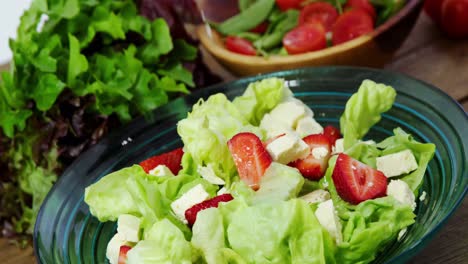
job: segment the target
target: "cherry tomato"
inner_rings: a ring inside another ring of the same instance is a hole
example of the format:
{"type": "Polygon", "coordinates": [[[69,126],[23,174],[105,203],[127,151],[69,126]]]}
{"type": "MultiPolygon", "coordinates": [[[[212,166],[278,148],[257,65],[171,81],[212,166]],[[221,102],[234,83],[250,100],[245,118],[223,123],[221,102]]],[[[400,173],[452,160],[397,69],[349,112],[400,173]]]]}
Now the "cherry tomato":
{"type": "Polygon", "coordinates": [[[292,30],[285,35],[282,42],[284,47],[289,54],[297,54],[312,51],[318,50],[322,49],[326,47],[326,41],[325,30],[321,24],[302,24],[292,30]]]}
{"type": "Polygon", "coordinates": [[[337,45],[373,31],[373,21],[371,16],[366,12],[359,9],[352,9],[345,12],[339,16],[333,27],[333,31],[332,40],[333,45],[337,45]]]}
{"type": "Polygon", "coordinates": [[[324,27],[326,31],[330,31],[334,23],[338,17],[338,13],[336,9],[330,4],[326,2],[315,2],[306,6],[301,10],[299,18],[299,24],[310,23],[321,23],[324,27]]]}
{"type": "Polygon", "coordinates": [[[344,9],[350,9],[354,8],[357,9],[361,9],[367,12],[372,17],[374,21],[376,20],[377,16],[375,9],[372,4],[370,4],[369,0],[348,0],[344,7],[346,8],[344,9]]]}
{"type": "Polygon", "coordinates": [[[455,38],[461,38],[468,37],[468,0],[444,0],[442,4],[441,21],[441,26],[448,36],[455,38]]]}
{"type": "Polygon", "coordinates": [[[262,22],[262,23],[258,25],[254,28],[249,31],[251,32],[261,34],[265,33],[268,27],[268,23],[266,22],[262,22]]]}
{"type": "Polygon", "coordinates": [[[225,41],[226,48],[231,51],[237,53],[245,55],[254,56],[256,55],[256,51],[252,43],[245,39],[240,37],[232,36],[228,36],[225,41]]]}
{"type": "Polygon", "coordinates": [[[424,3],[424,10],[428,15],[430,17],[437,23],[440,23],[441,17],[442,6],[443,0],[425,0],[424,3]]]}
{"type": "Polygon", "coordinates": [[[301,3],[305,0],[276,0],[276,3],[280,10],[285,11],[289,9],[300,9],[301,7],[301,3]]]}

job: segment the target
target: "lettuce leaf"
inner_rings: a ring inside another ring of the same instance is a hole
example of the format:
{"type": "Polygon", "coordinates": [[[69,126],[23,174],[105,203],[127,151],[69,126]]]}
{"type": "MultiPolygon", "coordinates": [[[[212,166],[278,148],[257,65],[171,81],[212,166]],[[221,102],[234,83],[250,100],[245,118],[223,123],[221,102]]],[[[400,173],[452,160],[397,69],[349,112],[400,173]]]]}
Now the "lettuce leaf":
{"type": "Polygon", "coordinates": [[[193,254],[192,253],[192,246],[185,238],[182,232],[167,219],[156,222],[146,233],[145,239],[137,243],[127,254],[127,263],[131,264],[133,263],[137,264],[156,263],[168,263],[166,264],[176,263],[187,264],[192,263],[193,254]]]}
{"type": "Polygon", "coordinates": [[[269,112],[277,105],[287,97],[292,96],[292,93],[286,85],[283,79],[275,78],[269,78],[254,82],[249,84],[243,95],[237,97],[233,100],[233,104],[237,107],[244,117],[253,125],[258,126],[264,115],[269,112]]]}
{"type": "Polygon", "coordinates": [[[360,203],[351,214],[343,229],[343,242],[338,247],[336,255],[337,263],[367,263],[371,262],[383,247],[389,242],[396,238],[400,230],[414,223],[415,214],[412,211],[412,207],[398,203],[393,197],[385,197],[367,201],[360,203]]]}
{"type": "Polygon", "coordinates": [[[286,201],[266,203],[249,206],[240,200],[235,200],[215,208],[208,209],[200,212],[193,228],[192,244],[199,250],[207,263],[335,263],[334,256],[335,247],[329,235],[321,226],[315,217],[313,209],[304,201],[297,199],[286,201]]]}
{"type": "Polygon", "coordinates": [[[383,149],[381,155],[386,155],[398,152],[406,149],[410,149],[415,157],[418,164],[418,168],[414,171],[406,175],[403,175],[400,179],[406,182],[415,194],[422,183],[425,172],[427,168],[429,162],[433,157],[435,153],[435,145],[431,143],[422,143],[418,142],[412,138],[412,136],[400,128],[396,128],[394,131],[394,136],[388,138],[377,144],[379,148],[383,149]]]}
{"type": "MultiPolygon", "coordinates": [[[[184,163],[182,165],[190,165],[192,170],[200,166],[211,166],[217,176],[225,180],[228,186],[232,183],[237,174],[237,169],[227,146],[227,141],[239,132],[253,132],[260,136],[260,129],[253,126],[245,119],[233,103],[228,100],[224,94],[216,94],[211,96],[205,101],[201,100],[193,106],[192,112],[188,114],[188,117],[178,122],[177,126],[177,130],[184,144],[184,156],[189,155],[194,164],[184,163]]],[[[183,171],[189,170],[184,166],[183,171]]]]}
{"type": "Polygon", "coordinates": [[[347,149],[360,139],[364,137],[371,127],[381,120],[381,114],[389,110],[393,104],[396,96],[396,91],[391,87],[383,84],[379,84],[369,80],[364,80],[356,93],[352,95],[346,104],[345,110],[340,119],[340,124],[341,132],[344,136],[344,149],[347,149]]]}

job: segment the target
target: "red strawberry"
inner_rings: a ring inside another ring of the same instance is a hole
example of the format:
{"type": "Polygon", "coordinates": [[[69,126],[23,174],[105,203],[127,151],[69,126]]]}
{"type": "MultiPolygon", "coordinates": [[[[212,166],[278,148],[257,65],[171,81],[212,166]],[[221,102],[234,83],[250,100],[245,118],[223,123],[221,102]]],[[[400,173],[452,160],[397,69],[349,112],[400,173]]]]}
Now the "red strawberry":
{"type": "Polygon", "coordinates": [[[306,137],[302,139],[310,146],[311,152],[305,159],[295,161],[289,164],[289,165],[297,168],[305,178],[312,180],[318,180],[323,177],[326,170],[328,166],[328,161],[331,155],[331,144],[329,139],[326,135],[322,134],[313,134],[306,137]],[[316,155],[321,153],[317,153],[314,156],[314,149],[324,147],[327,152],[321,157],[316,157],[322,155],[316,155]]]}
{"type": "Polygon", "coordinates": [[[323,134],[330,138],[330,142],[333,146],[334,145],[337,139],[341,138],[340,130],[333,126],[329,125],[325,127],[324,130],[323,134]]]}
{"type": "Polygon", "coordinates": [[[190,226],[192,227],[196,220],[197,214],[201,211],[205,209],[215,207],[217,208],[219,203],[222,202],[227,202],[232,200],[234,198],[229,194],[223,194],[218,196],[217,196],[208,200],[206,200],[200,203],[193,206],[185,211],[185,217],[187,220],[190,226]]]}
{"type": "Polygon", "coordinates": [[[145,171],[147,173],[159,165],[164,165],[168,167],[174,175],[178,175],[177,174],[181,168],[181,160],[184,153],[182,149],[183,148],[177,148],[177,149],[149,158],[139,163],[139,164],[145,171]]]}
{"type": "Polygon", "coordinates": [[[255,134],[247,132],[242,133],[238,133],[228,141],[228,146],[237,168],[240,177],[244,182],[255,190],[258,189],[261,177],[263,176],[266,169],[270,166],[272,159],[259,138],[255,134]]]}
{"type": "Polygon", "coordinates": [[[126,264],[127,262],[127,253],[132,247],[125,245],[123,245],[120,247],[120,251],[118,260],[118,264],[126,264]]]}
{"type": "Polygon", "coordinates": [[[387,178],[382,172],[375,169],[352,158],[345,154],[341,153],[338,156],[332,176],[336,189],[341,198],[350,203],[354,204],[358,204],[363,201],[385,196],[387,187],[387,178]]]}

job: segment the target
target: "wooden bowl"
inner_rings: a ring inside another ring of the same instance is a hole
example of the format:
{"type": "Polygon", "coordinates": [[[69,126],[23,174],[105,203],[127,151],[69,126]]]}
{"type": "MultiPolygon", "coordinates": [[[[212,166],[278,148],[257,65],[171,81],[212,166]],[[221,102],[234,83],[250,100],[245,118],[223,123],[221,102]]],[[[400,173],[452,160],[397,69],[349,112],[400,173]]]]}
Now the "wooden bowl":
{"type": "Polygon", "coordinates": [[[258,56],[247,56],[231,52],[225,48],[221,35],[207,25],[201,25],[197,27],[197,34],[204,48],[222,65],[233,74],[240,76],[254,75],[261,73],[305,67],[312,66],[337,65],[351,65],[373,67],[382,67],[392,58],[394,53],[401,45],[408,35],[414,25],[421,10],[423,4],[423,0],[408,0],[407,4],[396,14],[372,32],[345,43],[318,51],[301,54],[284,56],[271,56],[267,58],[258,56]]]}

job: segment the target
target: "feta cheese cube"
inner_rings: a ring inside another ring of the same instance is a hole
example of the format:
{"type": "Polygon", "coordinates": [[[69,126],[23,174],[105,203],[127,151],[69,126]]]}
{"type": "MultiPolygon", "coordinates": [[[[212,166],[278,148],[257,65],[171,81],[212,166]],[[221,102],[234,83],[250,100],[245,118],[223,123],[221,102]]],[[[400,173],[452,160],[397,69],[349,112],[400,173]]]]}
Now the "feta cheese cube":
{"type": "Polygon", "coordinates": [[[299,198],[304,200],[309,203],[319,203],[324,202],[330,199],[330,193],[324,190],[320,189],[313,191],[303,196],[299,197],[299,198]]]}
{"type": "Polygon", "coordinates": [[[152,175],[159,177],[166,176],[174,176],[174,175],[170,169],[167,166],[163,165],[159,165],[149,171],[149,174],[152,175]]]}
{"type": "Polygon", "coordinates": [[[274,161],[276,161],[283,164],[287,164],[298,159],[302,159],[307,157],[310,153],[310,149],[308,145],[296,134],[287,134],[274,140],[267,145],[266,149],[274,161]]]}
{"type": "Polygon", "coordinates": [[[329,153],[328,149],[327,149],[324,147],[315,147],[317,148],[313,148],[311,152],[312,152],[312,156],[316,159],[321,159],[327,156],[329,153]]]}
{"type": "Polygon", "coordinates": [[[141,220],[137,217],[129,214],[123,214],[118,217],[117,226],[117,232],[122,235],[125,240],[131,242],[138,242],[139,240],[141,220]]]}
{"type": "Polygon", "coordinates": [[[415,195],[414,194],[410,188],[407,183],[401,180],[393,180],[388,184],[387,189],[387,195],[393,197],[398,201],[402,203],[410,206],[414,210],[416,207],[415,199],[415,195]]]}
{"type": "Polygon", "coordinates": [[[197,171],[202,177],[203,178],[209,182],[216,185],[224,185],[225,183],[225,181],[216,175],[216,174],[213,169],[212,164],[208,164],[207,166],[198,166],[197,171]]]}
{"type": "Polygon", "coordinates": [[[120,248],[121,246],[126,244],[125,238],[120,233],[116,233],[109,242],[106,249],[106,256],[110,263],[113,264],[117,264],[120,252],[120,248]]]}
{"type": "Polygon", "coordinates": [[[226,187],[223,187],[217,191],[217,194],[218,196],[221,195],[228,193],[229,193],[229,192],[226,187]]]}
{"type": "Polygon", "coordinates": [[[293,101],[287,101],[277,105],[273,110],[269,113],[273,119],[279,121],[283,123],[288,127],[294,129],[296,125],[297,121],[306,115],[306,110],[304,106],[297,103],[293,101]]]}
{"type": "Polygon", "coordinates": [[[304,137],[313,134],[318,134],[323,132],[323,128],[316,120],[309,116],[307,116],[302,118],[297,122],[296,131],[300,136],[300,137],[304,137]]]}
{"type": "Polygon", "coordinates": [[[418,165],[414,156],[411,151],[412,150],[407,149],[399,152],[379,157],[376,160],[376,164],[377,170],[383,172],[386,177],[392,177],[397,176],[408,173],[418,168],[418,165]]]}
{"type": "Polygon", "coordinates": [[[335,145],[332,148],[332,154],[338,154],[344,152],[344,139],[342,138],[340,138],[335,141],[335,145]]]}
{"type": "Polygon", "coordinates": [[[273,117],[269,114],[265,114],[261,121],[260,126],[261,129],[265,130],[267,134],[267,138],[273,138],[279,135],[284,134],[288,134],[294,133],[294,130],[289,127],[281,121],[273,119],[273,117]]]}
{"type": "Polygon", "coordinates": [[[296,98],[292,96],[283,101],[286,102],[292,102],[299,106],[304,107],[305,111],[305,116],[313,118],[314,117],[314,113],[304,102],[299,99],[296,98]]]}
{"type": "Polygon", "coordinates": [[[171,203],[171,207],[173,211],[176,215],[182,222],[187,223],[187,221],[185,218],[185,211],[195,205],[204,201],[209,198],[209,194],[205,190],[202,184],[198,184],[189,190],[185,193],[179,198],[171,203]]]}
{"type": "Polygon", "coordinates": [[[335,240],[337,245],[343,241],[341,229],[341,224],[334,207],[332,199],[326,201],[319,204],[317,210],[315,211],[315,215],[320,223],[330,234],[335,240]]]}

